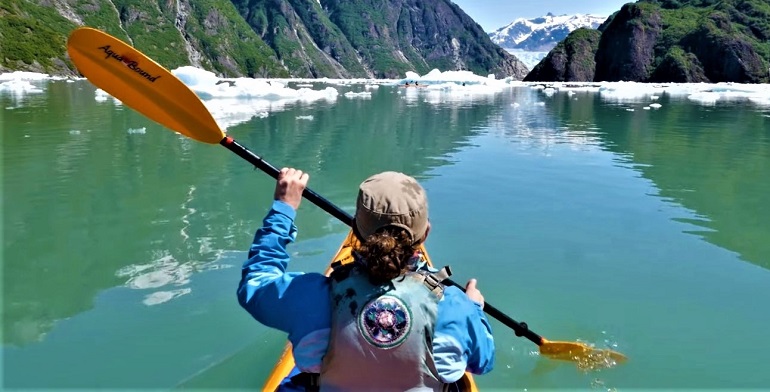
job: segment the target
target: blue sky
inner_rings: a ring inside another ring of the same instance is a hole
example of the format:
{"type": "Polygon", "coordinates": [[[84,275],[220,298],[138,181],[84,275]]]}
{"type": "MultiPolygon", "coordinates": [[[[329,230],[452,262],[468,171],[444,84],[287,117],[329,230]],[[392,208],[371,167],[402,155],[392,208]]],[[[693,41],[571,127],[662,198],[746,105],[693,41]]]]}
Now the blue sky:
{"type": "Polygon", "coordinates": [[[488,33],[506,25],[516,19],[521,17],[532,18],[545,15],[550,12],[556,15],[567,14],[586,13],[609,16],[613,12],[619,10],[623,4],[635,0],[452,0],[479,24],[488,33]]]}

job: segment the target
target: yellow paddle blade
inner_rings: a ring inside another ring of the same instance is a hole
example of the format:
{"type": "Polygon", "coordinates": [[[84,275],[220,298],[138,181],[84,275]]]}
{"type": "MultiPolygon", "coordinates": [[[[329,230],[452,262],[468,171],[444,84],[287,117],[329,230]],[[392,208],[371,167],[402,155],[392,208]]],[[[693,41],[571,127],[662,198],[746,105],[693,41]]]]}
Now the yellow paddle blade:
{"type": "Polygon", "coordinates": [[[90,82],[118,99],[128,106],[166,127],[201,142],[217,144],[226,136],[197,95],[169,71],[139,51],[113,36],[92,28],[82,27],[74,30],[69,37],[67,45],[69,55],[78,69],[90,82]]]}
{"type": "Polygon", "coordinates": [[[551,341],[542,338],[542,344],[539,346],[541,355],[554,359],[572,361],[577,363],[578,368],[585,370],[592,370],[613,367],[627,360],[626,356],[618,352],[607,349],[598,349],[583,343],[575,342],[551,341]]]}

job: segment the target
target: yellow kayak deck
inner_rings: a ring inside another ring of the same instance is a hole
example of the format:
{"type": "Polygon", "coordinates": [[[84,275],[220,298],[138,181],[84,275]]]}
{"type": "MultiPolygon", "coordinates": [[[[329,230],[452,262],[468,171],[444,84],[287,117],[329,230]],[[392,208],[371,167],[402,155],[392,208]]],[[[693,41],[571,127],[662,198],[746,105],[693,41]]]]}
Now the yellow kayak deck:
{"type": "MultiPolygon", "coordinates": [[[[265,383],[263,387],[263,391],[275,391],[283,381],[295,369],[295,362],[293,357],[291,343],[287,344],[265,383]]],[[[326,271],[327,277],[331,272],[331,262],[340,261],[343,265],[353,261],[352,252],[353,246],[357,240],[351,231],[346,237],[335,256],[332,259],[329,266],[326,271]]],[[[461,391],[477,392],[478,390],[472,375],[467,371],[459,383],[461,391]]],[[[422,247],[422,251],[429,265],[432,265],[430,258],[424,247],[422,247]]]]}

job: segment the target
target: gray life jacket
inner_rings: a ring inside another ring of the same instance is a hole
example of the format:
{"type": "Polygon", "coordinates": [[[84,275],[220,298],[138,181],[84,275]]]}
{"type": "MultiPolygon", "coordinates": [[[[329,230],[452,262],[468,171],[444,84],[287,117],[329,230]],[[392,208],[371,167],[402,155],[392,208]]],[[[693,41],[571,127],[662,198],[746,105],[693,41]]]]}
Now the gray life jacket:
{"type": "Polygon", "coordinates": [[[443,285],[439,283],[451,275],[448,266],[435,273],[421,270],[400,276],[385,284],[377,286],[370,283],[365,271],[355,262],[337,269],[332,275],[331,291],[333,308],[331,334],[329,347],[323,361],[319,382],[321,391],[353,391],[366,390],[389,391],[441,391],[445,386],[439,379],[432,353],[432,342],[439,301],[443,296],[443,285]]]}

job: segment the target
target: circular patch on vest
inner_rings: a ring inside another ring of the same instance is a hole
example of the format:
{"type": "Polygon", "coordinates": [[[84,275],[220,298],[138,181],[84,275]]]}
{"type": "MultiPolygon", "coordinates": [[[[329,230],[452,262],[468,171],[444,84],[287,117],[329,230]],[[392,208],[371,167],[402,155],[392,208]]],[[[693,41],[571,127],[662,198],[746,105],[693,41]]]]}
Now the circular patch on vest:
{"type": "Polygon", "coordinates": [[[412,323],[410,311],[400,298],[389,295],[383,295],[371,301],[365,305],[359,314],[358,319],[358,324],[359,330],[369,343],[376,347],[386,349],[397,347],[405,340],[411,328],[412,323]]]}

